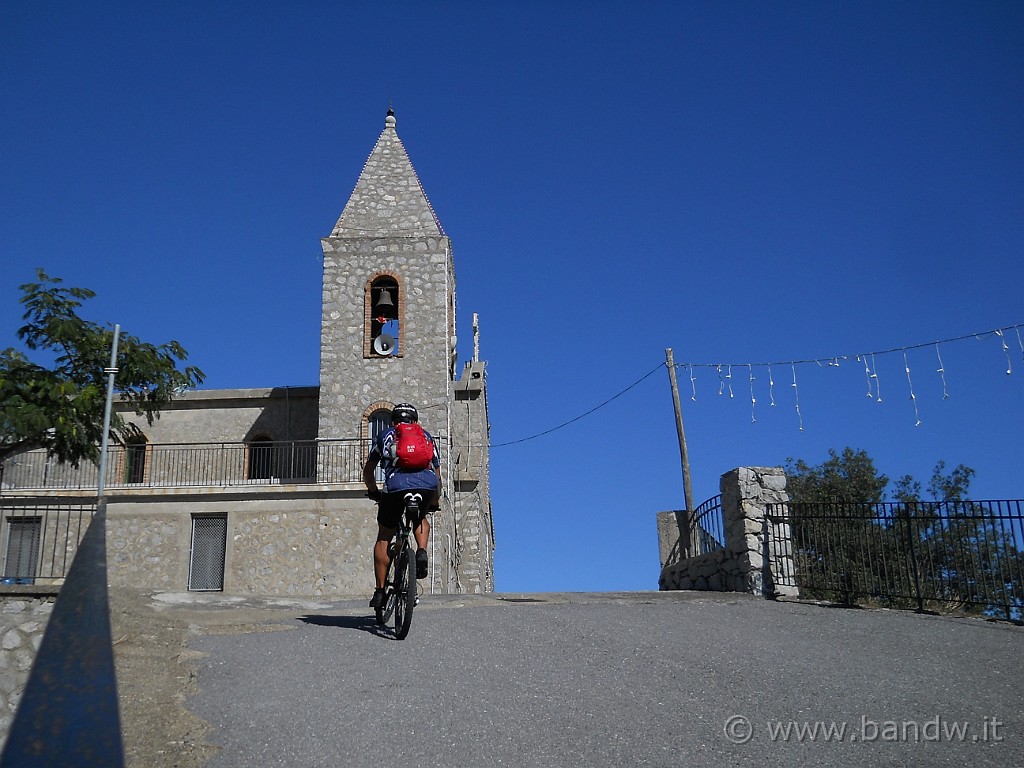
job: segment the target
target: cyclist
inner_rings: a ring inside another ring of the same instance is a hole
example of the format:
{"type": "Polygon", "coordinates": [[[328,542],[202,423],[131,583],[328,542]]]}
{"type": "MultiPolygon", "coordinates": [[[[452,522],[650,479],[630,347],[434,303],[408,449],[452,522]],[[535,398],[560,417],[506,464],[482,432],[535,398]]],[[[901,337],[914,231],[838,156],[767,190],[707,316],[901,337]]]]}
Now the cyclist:
{"type": "MultiPolygon", "coordinates": [[[[436,443],[430,433],[423,432],[434,447],[431,465],[427,469],[410,471],[399,468],[395,460],[395,430],[393,426],[378,435],[374,441],[363,469],[363,478],[369,497],[378,501],[378,533],[373,552],[374,570],[376,585],[369,607],[376,609],[382,605],[385,595],[384,587],[388,568],[388,545],[398,527],[405,505],[405,494],[411,491],[419,492],[423,495],[419,521],[411,521],[417,546],[416,558],[417,578],[425,578],[428,570],[428,557],[426,549],[430,528],[429,513],[438,508],[439,462],[436,443]],[[379,463],[384,471],[384,492],[379,491],[374,471],[379,463]]],[[[391,413],[392,425],[406,423],[418,423],[418,413],[415,407],[407,403],[395,405],[391,413]]]]}

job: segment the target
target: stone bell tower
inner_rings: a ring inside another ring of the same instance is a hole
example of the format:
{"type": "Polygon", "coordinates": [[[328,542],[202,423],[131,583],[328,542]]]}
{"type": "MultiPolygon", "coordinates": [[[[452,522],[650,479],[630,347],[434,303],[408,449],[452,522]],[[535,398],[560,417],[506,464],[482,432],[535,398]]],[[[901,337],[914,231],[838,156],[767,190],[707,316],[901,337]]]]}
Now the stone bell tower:
{"type": "Polygon", "coordinates": [[[320,439],[366,437],[366,424],[378,402],[412,402],[420,411],[425,426],[434,433],[445,424],[445,406],[454,368],[455,292],[451,245],[429,203],[398,134],[394,114],[389,110],[385,125],[330,236],[321,240],[324,255],[319,422],[320,439]]]}
{"type": "Polygon", "coordinates": [[[384,127],[331,234],[321,240],[324,253],[318,438],[322,440],[362,438],[364,443],[386,425],[391,406],[409,401],[418,408],[422,425],[438,439],[442,465],[442,509],[434,518],[433,544],[437,554],[448,558],[445,580],[449,591],[489,591],[493,589],[492,551],[493,541],[487,478],[487,421],[483,364],[474,358],[461,382],[456,380],[455,277],[451,243],[427,198],[396,129],[395,115],[389,108],[384,127]]]}

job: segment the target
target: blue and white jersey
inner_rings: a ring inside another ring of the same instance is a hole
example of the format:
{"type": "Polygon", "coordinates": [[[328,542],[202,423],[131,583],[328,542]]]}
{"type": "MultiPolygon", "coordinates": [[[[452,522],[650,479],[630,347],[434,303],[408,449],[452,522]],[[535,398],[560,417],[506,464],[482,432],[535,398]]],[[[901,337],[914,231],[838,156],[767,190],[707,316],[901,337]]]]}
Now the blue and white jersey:
{"type": "Polygon", "coordinates": [[[369,453],[369,459],[378,458],[384,474],[384,492],[389,493],[411,490],[431,490],[437,487],[438,477],[434,470],[439,471],[439,453],[436,442],[430,433],[424,430],[426,437],[432,443],[434,450],[432,465],[433,469],[406,471],[397,468],[395,464],[395,431],[393,427],[378,434],[369,453]]]}

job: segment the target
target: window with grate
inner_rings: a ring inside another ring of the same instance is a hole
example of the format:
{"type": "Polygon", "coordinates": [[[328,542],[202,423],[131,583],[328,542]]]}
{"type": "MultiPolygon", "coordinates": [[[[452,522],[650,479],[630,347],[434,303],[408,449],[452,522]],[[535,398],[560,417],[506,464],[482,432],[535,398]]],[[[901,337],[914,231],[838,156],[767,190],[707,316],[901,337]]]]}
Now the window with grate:
{"type": "Polygon", "coordinates": [[[7,543],[4,566],[4,579],[14,579],[18,583],[31,583],[35,576],[38,562],[42,530],[42,519],[38,517],[9,517],[7,523],[7,543]]]}
{"type": "Polygon", "coordinates": [[[193,591],[223,591],[226,545],[227,515],[216,516],[194,516],[192,520],[192,541],[189,572],[189,581],[188,590],[193,591]]]}

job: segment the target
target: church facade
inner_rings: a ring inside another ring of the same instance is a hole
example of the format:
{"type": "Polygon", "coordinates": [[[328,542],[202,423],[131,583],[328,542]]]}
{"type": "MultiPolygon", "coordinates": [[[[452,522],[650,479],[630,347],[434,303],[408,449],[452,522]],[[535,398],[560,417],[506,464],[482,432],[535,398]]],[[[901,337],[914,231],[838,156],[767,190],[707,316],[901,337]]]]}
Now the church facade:
{"type": "MultiPolygon", "coordinates": [[[[430,573],[420,584],[424,593],[492,592],[494,536],[489,491],[489,429],[485,363],[478,358],[478,331],[474,315],[473,358],[458,371],[455,274],[451,243],[428,200],[397,132],[394,114],[389,110],[385,125],[335,226],[322,241],[323,267],[320,386],[188,391],[174,400],[137,442],[111,449],[106,480],[109,582],[167,591],[208,590],[237,594],[328,596],[372,593],[371,549],[376,535],[376,505],[366,497],[360,471],[373,436],[389,425],[389,410],[400,401],[414,404],[439,446],[442,474],[441,509],[434,515],[430,546],[430,573]]],[[[57,466],[42,452],[29,452],[5,462],[0,480],[4,578],[42,583],[58,581],[78,541],[74,520],[95,501],[97,468],[57,466]]]]}

